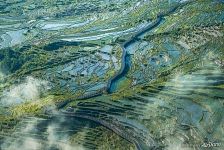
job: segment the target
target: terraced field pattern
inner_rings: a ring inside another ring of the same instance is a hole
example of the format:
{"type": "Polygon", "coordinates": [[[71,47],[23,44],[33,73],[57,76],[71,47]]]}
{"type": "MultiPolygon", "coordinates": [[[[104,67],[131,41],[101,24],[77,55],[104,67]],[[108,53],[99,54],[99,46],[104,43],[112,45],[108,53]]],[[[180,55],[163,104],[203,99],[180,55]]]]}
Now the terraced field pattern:
{"type": "Polygon", "coordinates": [[[206,149],[223,150],[224,146],[224,0],[218,0],[1,0],[0,5],[0,150],[155,150],[202,150],[206,149]]]}

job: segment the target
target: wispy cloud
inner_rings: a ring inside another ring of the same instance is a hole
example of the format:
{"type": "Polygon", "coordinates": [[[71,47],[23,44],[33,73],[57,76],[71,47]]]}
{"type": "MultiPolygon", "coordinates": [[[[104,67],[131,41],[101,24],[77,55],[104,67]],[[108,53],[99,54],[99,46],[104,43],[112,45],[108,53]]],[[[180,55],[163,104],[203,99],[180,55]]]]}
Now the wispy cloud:
{"type": "Polygon", "coordinates": [[[68,136],[66,133],[62,134],[59,135],[57,131],[61,129],[60,122],[63,121],[63,117],[62,120],[57,122],[53,122],[42,128],[46,128],[46,131],[37,134],[46,137],[42,140],[41,140],[32,135],[36,133],[34,132],[37,128],[37,125],[42,123],[45,121],[45,123],[50,120],[45,120],[44,120],[36,118],[29,118],[31,119],[27,122],[23,122],[26,123],[25,128],[21,127],[18,127],[21,129],[16,129],[18,130],[11,134],[16,135],[20,137],[15,139],[8,137],[4,138],[4,142],[0,147],[0,149],[7,150],[13,150],[17,149],[26,150],[39,150],[43,149],[48,150],[52,149],[67,150],[84,150],[83,146],[82,145],[72,144],[68,141],[68,136]]]}
{"type": "Polygon", "coordinates": [[[47,81],[45,81],[33,78],[34,77],[27,77],[24,83],[23,83],[16,85],[12,86],[8,89],[4,91],[2,96],[1,101],[2,105],[13,105],[22,103],[28,101],[33,101],[38,99],[39,97],[40,99],[41,94],[50,88],[50,87],[47,81]]]}

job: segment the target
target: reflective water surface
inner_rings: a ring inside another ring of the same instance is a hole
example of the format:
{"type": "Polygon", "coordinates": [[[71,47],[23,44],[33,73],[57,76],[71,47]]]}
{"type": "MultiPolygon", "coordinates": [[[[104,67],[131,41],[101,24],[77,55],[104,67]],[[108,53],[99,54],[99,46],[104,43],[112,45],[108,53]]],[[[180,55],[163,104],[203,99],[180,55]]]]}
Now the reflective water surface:
{"type": "Polygon", "coordinates": [[[224,25],[224,2],[220,0],[206,0],[202,1],[180,0],[90,0],[83,1],[77,0],[43,0],[37,1],[29,0],[7,0],[0,3],[0,130],[0,149],[7,150],[21,149],[26,150],[34,149],[59,150],[90,150],[94,149],[105,150],[125,150],[130,149],[147,150],[156,149],[160,150],[201,149],[211,148],[219,150],[224,148],[224,89],[224,25]]]}

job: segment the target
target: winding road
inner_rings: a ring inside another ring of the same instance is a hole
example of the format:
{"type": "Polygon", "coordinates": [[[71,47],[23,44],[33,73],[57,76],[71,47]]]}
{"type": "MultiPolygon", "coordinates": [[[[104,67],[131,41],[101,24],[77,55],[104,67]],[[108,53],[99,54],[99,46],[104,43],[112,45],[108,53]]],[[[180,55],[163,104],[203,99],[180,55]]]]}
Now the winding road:
{"type": "Polygon", "coordinates": [[[103,120],[99,119],[95,117],[85,115],[81,114],[82,115],[78,114],[69,112],[61,110],[61,112],[60,110],[61,116],[72,117],[80,118],[90,120],[95,122],[99,124],[112,131],[118,135],[131,143],[133,143],[136,147],[139,150],[144,150],[145,148],[146,147],[152,149],[153,149],[156,147],[156,143],[151,137],[151,140],[150,147],[145,145],[141,140],[139,140],[134,136],[132,136],[124,131],[124,130],[119,128],[118,126],[103,120]]]}

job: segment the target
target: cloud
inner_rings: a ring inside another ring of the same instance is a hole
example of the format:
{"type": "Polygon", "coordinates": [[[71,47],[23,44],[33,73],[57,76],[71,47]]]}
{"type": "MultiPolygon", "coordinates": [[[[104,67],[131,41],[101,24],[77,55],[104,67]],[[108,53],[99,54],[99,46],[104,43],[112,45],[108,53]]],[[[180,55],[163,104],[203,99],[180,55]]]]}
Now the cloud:
{"type": "MultiPolygon", "coordinates": [[[[161,121],[165,121],[158,126],[157,121],[151,123],[152,130],[155,126],[158,129],[153,132],[164,137],[163,144],[166,145],[165,149],[170,150],[184,150],[197,149],[202,143],[206,134],[206,128],[211,128],[211,124],[207,124],[208,118],[218,122],[219,119],[215,115],[212,119],[214,112],[220,109],[218,101],[214,101],[214,99],[207,96],[207,94],[211,95],[216,92],[216,88],[211,88],[214,86],[219,85],[219,79],[222,75],[221,67],[217,65],[214,61],[217,58],[210,53],[201,59],[202,61],[195,64],[197,68],[194,72],[185,73],[180,69],[172,74],[171,79],[166,82],[162,90],[153,97],[146,97],[154,103],[148,103],[144,113],[144,117],[148,119],[157,118],[161,118],[166,117],[167,119],[161,121]],[[189,127],[189,129],[182,129],[176,127],[184,127],[185,125],[189,127]],[[167,117],[169,114],[170,119],[167,117]]],[[[211,134],[211,138],[214,135],[216,134],[211,134]]]]}
{"type": "MultiPolygon", "coordinates": [[[[21,138],[17,138],[15,139],[8,137],[7,137],[4,139],[4,143],[1,145],[0,149],[7,150],[14,150],[16,149],[21,150],[19,149],[24,150],[40,150],[41,148],[41,146],[37,139],[35,139],[31,137],[22,136],[21,138]]],[[[25,127],[25,128],[20,129],[20,131],[18,132],[25,134],[29,133],[30,131],[34,130],[35,126],[36,122],[37,124],[37,119],[35,118],[33,118],[31,122],[28,123],[25,127]]]]}
{"type": "Polygon", "coordinates": [[[170,150],[190,150],[193,148],[185,146],[184,146],[182,142],[181,142],[176,139],[177,140],[170,142],[172,143],[169,143],[167,148],[165,149],[170,150]]]}
{"type": "Polygon", "coordinates": [[[32,138],[28,137],[30,138],[25,138],[22,144],[19,142],[10,143],[9,146],[7,143],[7,146],[4,142],[3,145],[0,147],[4,150],[16,150],[14,149],[23,150],[40,150],[41,148],[41,147],[40,143],[36,140],[32,138]]]}
{"type": "Polygon", "coordinates": [[[9,89],[4,91],[3,94],[1,101],[2,104],[5,105],[10,105],[19,104],[28,101],[33,101],[39,99],[42,93],[49,89],[50,89],[50,87],[47,81],[45,81],[33,78],[34,77],[27,77],[25,81],[25,82],[15,86],[11,86],[9,89]]]}
{"type": "Polygon", "coordinates": [[[28,123],[24,126],[26,128],[20,127],[20,129],[15,132],[15,134],[21,136],[18,138],[14,139],[7,137],[4,140],[4,144],[0,145],[0,149],[7,150],[16,150],[14,149],[23,150],[39,150],[43,149],[47,150],[56,149],[54,148],[61,150],[86,150],[81,146],[83,145],[71,144],[68,140],[68,135],[65,133],[61,135],[62,134],[59,135],[57,131],[61,129],[60,123],[64,120],[63,119],[59,121],[50,123],[46,127],[46,131],[44,132],[40,132],[39,135],[46,135],[46,139],[42,140],[36,139],[35,136],[30,137],[36,129],[38,124],[44,123],[44,121],[50,121],[48,120],[44,120],[37,118],[32,117],[29,121],[25,121],[24,123],[28,123]]]}
{"type": "MultiPolygon", "coordinates": [[[[68,135],[64,134],[65,135],[60,135],[60,136],[56,134],[58,133],[54,132],[58,130],[56,129],[60,129],[59,125],[58,127],[54,125],[50,125],[50,127],[49,125],[47,130],[48,136],[48,141],[49,147],[53,146],[55,146],[61,150],[83,150],[85,149],[81,146],[73,144],[70,144],[70,143],[65,140],[68,139],[68,135]],[[58,142],[59,141],[61,142],[58,142]]],[[[51,148],[47,148],[49,149],[51,148]]]]}

